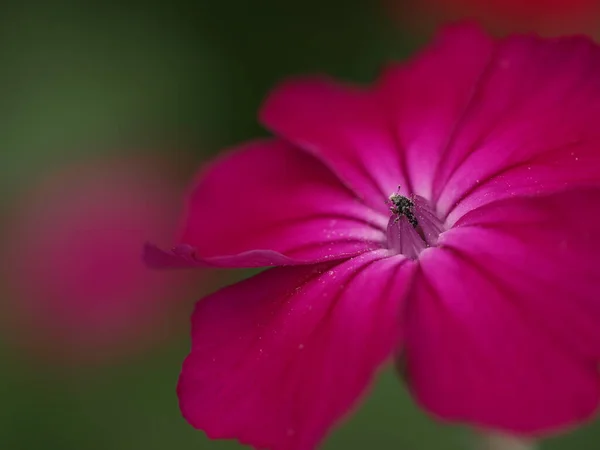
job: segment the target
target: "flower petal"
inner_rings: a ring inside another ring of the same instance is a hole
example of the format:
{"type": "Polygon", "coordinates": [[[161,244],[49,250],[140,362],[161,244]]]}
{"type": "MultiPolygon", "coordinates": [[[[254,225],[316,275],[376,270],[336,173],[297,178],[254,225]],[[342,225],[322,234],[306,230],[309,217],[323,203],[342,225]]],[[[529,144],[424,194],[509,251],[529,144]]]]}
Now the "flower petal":
{"type": "Polygon", "coordinates": [[[254,447],[275,450],[302,450],[315,448],[332,426],[356,404],[378,368],[394,351],[401,339],[400,315],[415,263],[400,257],[387,258],[388,252],[381,250],[359,256],[336,265],[330,263],[313,266],[275,268],[217,292],[198,303],[192,319],[192,349],[184,364],[178,387],[181,409],[187,420],[195,427],[203,430],[212,438],[236,439],[254,447]]]}
{"type": "Polygon", "coordinates": [[[536,323],[544,326],[580,356],[595,363],[600,361],[600,272],[598,264],[600,252],[600,189],[572,190],[557,194],[537,198],[504,200],[486,205],[464,216],[455,229],[443,236],[443,245],[459,249],[463,254],[477,262],[495,275],[504,285],[520,293],[522,309],[535,318],[536,323]]]}
{"type": "Polygon", "coordinates": [[[491,201],[516,195],[550,194],[571,186],[600,186],[600,131],[596,119],[600,113],[600,48],[586,37],[551,39],[520,35],[500,40],[493,39],[475,26],[459,25],[444,29],[434,43],[411,63],[394,66],[383,75],[378,87],[381,96],[388,100],[400,143],[405,155],[410,184],[415,193],[431,200],[451,225],[465,212],[491,201]]]}
{"type": "MultiPolygon", "coordinates": [[[[590,39],[583,37],[544,39],[533,36],[514,36],[497,42],[487,70],[477,86],[475,98],[467,115],[451,137],[436,175],[437,188],[434,192],[434,199],[439,199],[438,206],[444,215],[453,210],[448,222],[452,223],[467,211],[491,201],[516,195],[549,194],[559,191],[568,186],[600,186],[600,129],[597,125],[597,118],[600,113],[600,48],[590,39]]],[[[456,45],[453,50],[459,53],[467,50],[456,45]]]]}
{"type": "Polygon", "coordinates": [[[289,80],[276,88],[267,99],[260,113],[261,121],[272,131],[319,158],[329,167],[372,207],[385,212],[385,199],[401,185],[406,195],[406,179],[402,171],[402,155],[395,141],[392,124],[381,106],[379,97],[374,92],[339,84],[324,77],[308,78],[289,80]]]}
{"type": "Polygon", "coordinates": [[[436,182],[435,171],[447,147],[452,144],[452,136],[468,118],[472,104],[479,101],[477,87],[484,77],[492,54],[494,41],[476,26],[453,26],[445,28],[430,46],[408,63],[394,64],[385,70],[377,86],[379,93],[396,130],[401,149],[404,153],[410,184],[414,193],[430,199],[436,182]]]}
{"type": "Polygon", "coordinates": [[[454,229],[440,236],[440,248],[424,252],[421,259],[422,272],[416,283],[416,299],[411,310],[407,344],[409,376],[413,393],[424,407],[440,417],[522,434],[541,434],[573,426],[591,417],[596,410],[600,396],[598,365],[600,358],[600,271],[598,267],[600,220],[600,190],[580,190],[534,199],[510,199],[487,205],[465,216],[454,229]]]}
{"type": "Polygon", "coordinates": [[[345,258],[384,246],[387,218],[368,207],[340,182],[333,173],[313,157],[282,141],[270,140],[248,144],[223,156],[202,173],[190,196],[180,245],[168,254],[150,246],[146,250],[146,260],[153,266],[206,265],[226,267],[255,267],[279,264],[303,264],[345,258]]]}

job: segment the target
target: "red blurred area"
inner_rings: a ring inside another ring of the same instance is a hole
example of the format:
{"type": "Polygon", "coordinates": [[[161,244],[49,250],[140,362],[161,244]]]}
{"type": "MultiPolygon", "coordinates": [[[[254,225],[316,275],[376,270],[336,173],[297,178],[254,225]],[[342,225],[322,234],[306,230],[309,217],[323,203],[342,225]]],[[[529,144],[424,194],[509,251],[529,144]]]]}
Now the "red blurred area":
{"type": "Polygon", "coordinates": [[[48,175],[19,198],[4,233],[4,277],[9,293],[3,305],[3,328],[11,342],[55,362],[101,363],[130,353],[170,337],[175,324],[187,325],[185,314],[190,307],[181,303],[183,292],[190,287],[190,275],[197,279],[198,273],[154,271],[145,267],[141,257],[144,241],[168,244],[173,240],[183,196],[181,187],[167,161],[150,157],[131,157],[118,159],[88,161],[63,168],[48,175]]]}
{"type": "Polygon", "coordinates": [[[598,36],[600,29],[600,0],[383,0],[386,9],[401,26],[421,31],[427,30],[428,32],[443,22],[465,19],[474,20],[481,23],[491,31],[500,34],[533,31],[543,35],[578,34],[582,33],[598,36]]]}

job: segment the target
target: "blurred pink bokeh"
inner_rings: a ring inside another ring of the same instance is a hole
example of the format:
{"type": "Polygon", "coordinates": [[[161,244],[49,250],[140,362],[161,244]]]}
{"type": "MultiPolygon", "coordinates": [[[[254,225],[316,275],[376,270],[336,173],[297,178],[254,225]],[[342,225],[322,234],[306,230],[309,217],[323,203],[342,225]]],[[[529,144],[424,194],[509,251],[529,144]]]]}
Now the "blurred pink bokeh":
{"type": "MultiPolygon", "coordinates": [[[[25,192],[17,201],[10,222],[4,231],[3,271],[8,295],[2,306],[2,328],[10,343],[19,348],[24,348],[53,362],[99,363],[126,355],[168,338],[179,323],[186,330],[189,305],[181,302],[184,293],[190,286],[190,274],[178,271],[163,272],[147,269],[141,258],[143,244],[147,241],[169,244],[173,239],[181,209],[182,189],[169,163],[160,159],[146,156],[94,160],[68,166],[49,174],[25,192]]],[[[192,275],[198,280],[198,271],[192,275]]]]}
{"type": "Polygon", "coordinates": [[[598,37],[600,30],[600,0],[382,0],[387,11],[401,26],[409,28],[413,31],[430,31],[441,23],[463,19],[474,20],[481,23],[490,30],[498,34],[533,31],[545,35],[578,34],[583,33],[598,37]]]}

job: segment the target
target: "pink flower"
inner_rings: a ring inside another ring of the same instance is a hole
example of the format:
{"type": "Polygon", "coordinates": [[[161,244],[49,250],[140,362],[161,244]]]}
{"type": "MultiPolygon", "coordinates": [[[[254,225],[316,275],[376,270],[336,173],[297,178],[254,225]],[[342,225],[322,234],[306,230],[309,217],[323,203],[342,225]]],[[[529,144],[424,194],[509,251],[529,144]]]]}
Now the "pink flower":
{"type": "Polygon", "coordinates": [[[5,335],[17,345],[32,350],[52,363],[63,362],[90,363],[103,362],[134,351],[165,338],[174,319],[183,305],[172,297],[174,288],[180,291],[188,284],[180,273],[172,274],[148,271],[140,257],[140,248],[148,237],[166,242],[173,238],[176,224],[173,218],[177,213],[181,191],[164,162],[148,158],[134,157],[119,159],[94,160],[71,165],[49,173],[18,199],[15,212],[3,236],[3,275],[10,288],[10,302],[4,302],[1,316],[4,320],[5,335]]]}
{"type": "Polygon", "coordinates": [[[168,254],[148,246],[146,259],[155,266],[193,265],[231,267],[278,266],[212,294],[198,303],[192,319],[192,350],[185,361],[177,390],[185,419],[214,438],[233,438],[258,448],[303,450],[314,448],[364,394],[378,369],[394,356],[405,367],[407,383],[416,401],[436,418],[532,436],[563,430],[592,417],[599,402],[600,310],[600,49],[585,37],[546,40],[528,35],[494,40],[471,26],[458,26],[447,29],[413,61],[388,68],[373,88],[345,86],[321,77],[291,80],[274,90],[261,110],[260,119],[278,138],[250,143],[227,153],[201,174],[189,199],[183,243],[168,254]]]}

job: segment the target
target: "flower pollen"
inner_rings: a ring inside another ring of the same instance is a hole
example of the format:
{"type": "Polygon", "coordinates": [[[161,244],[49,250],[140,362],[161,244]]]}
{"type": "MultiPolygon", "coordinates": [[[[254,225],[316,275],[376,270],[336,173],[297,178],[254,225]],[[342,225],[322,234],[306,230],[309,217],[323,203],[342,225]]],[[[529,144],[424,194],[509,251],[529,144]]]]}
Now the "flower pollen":
{"type": "Polygon", "coordinates": [[[414,202],[408,198],[400,195],[398,193],[394,193],[389,196],[389,201],[393,204],[390,208],[391,212],[397,216],[395,220],[398,221],[400,217],[405,216],[414,228],[418,228],[418,222],[414,214],[414,202]]]}
{"type": "Polygon", "coordinates": [[[390,195],[388,199],[391,213],[387,228],[387,238],[388,248],[396,253],[404,255],[415,260],[425,248],[436,245],[440,234],[445,230],[444,224],[426,199],[420,196],[407,197],[399,194],[400,186],[397,192],[390,195]]]}

